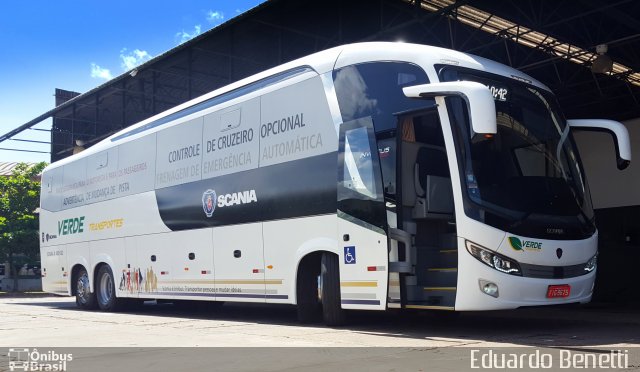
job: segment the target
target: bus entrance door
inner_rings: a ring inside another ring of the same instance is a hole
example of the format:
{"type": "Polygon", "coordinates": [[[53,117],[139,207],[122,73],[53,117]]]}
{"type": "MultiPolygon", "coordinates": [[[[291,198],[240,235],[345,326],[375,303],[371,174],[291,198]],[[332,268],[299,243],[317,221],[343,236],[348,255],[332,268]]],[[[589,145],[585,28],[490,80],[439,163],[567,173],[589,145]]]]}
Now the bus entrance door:
{"type": "Polygon", "coordinates": [[[436,107],[400,116],[398,131],[399,141],[397,183],[397,219],[398,229],[411,237],[404,239],[410,247],[399,256],[407,256],[413,267],[411,271],[402,273],[400,282],[403,287],[404,307],[450,310],[454,310],[457,282],[457,260],[456,229],[453,197],[448,159],[442,129],[436,107]]]}
{"type": "Polygon", "coordinates": [[[386,233],[386,219],[378,154],[372,119],[368,117],[341,124],[340,129],[340,137],[338,163],[338,224],[339,260],[341,304],[343,309],[363,309],[382,310],[386,308],[388,276],[388,247],[386,233]]]}

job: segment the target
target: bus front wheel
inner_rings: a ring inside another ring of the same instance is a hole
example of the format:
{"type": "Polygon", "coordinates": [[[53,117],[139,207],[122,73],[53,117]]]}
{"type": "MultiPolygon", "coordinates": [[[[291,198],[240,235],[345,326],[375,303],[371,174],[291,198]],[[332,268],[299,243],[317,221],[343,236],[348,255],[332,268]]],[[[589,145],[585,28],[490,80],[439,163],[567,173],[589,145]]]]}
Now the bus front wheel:
{"type": "Polygon", "coordinates": [[[303,323],[313,323],[321,321],[322,317],[322,313],[320,287],[320,267],[321,255],[314,254],[313,256],[307,257],[302,261],[298,270],[296,291],[297,289],[297,312],[298,320],[303,323]]]}
{"type": "Polygon", "coordinates": [[[97,302],[100,309],[104,311],[118,311],[124,308],[124,300],[116,297],[115,283],[113,274],[111,269],[107,264],[100,267],[98,273],[96,283],[97,302]]]}
{"type": "Polygon", "coordinates": [[[345,312],[341,307],[340,283],[339,268],[339,261],[338,256],[332,253],[326,252],[322,254],[319,287],[320,301],[322,305],[323,319],[325,324],[331,326],[338,326],[345,324],[345,312]]]}

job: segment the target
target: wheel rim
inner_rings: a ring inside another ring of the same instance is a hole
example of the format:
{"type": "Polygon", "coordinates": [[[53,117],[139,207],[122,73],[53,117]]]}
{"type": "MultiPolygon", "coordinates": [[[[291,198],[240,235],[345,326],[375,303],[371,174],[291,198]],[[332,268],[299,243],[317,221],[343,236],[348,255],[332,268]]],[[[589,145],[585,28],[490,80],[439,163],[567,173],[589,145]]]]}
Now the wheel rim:
{"type": "Polygon", "coordinates": [[[78,278],[76,291],[78,296],[79,301],[83,304],[89,303],[90,294],[91,296],[90,290],[90,286],[88,277],[86,273],[78,278]]]}
{"type": "Polygon", "coordinates": [[[113,280],[111,276],[106,272],[100,279],[100,287],[99,296],[101,304],[107,304],[112,300],[113,296],[113,280]]]}

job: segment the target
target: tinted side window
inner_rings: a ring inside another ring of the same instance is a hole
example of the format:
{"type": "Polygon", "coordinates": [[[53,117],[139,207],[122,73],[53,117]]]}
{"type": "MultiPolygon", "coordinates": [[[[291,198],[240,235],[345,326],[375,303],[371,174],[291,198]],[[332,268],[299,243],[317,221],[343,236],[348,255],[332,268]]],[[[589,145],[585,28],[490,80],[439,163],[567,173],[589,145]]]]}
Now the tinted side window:
{"type": "Polygon", "coordinates": [[[384,230],[386,226],[386,215],[382,187],[382,183],[373,126],[370,118],[364,118],[343,124],[340,128],[340,137],[338,159],[338,209],[350,216],[384,230]]]}
{"type": "Polygon", "coordinates": [[[403,62],[373,62],[356,65],[348,66],[333,72],[333,76],[335,88],[342,116],[343,123],[363,117],[372,116],[376,132],[396,128],[396,117],[392,114],[419,108],[429,104],[428,101],[407,98],[402,91],[403,87],[429,83],[425,72],[418,66],[403,62]]]}

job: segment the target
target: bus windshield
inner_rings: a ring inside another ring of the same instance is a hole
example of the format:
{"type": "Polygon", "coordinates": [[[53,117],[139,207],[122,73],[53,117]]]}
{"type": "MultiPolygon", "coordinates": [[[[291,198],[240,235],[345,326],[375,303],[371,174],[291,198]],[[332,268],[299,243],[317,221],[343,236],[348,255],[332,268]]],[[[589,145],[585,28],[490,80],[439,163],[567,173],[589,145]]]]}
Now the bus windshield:
{"type": "Polygon", "coordinates": [[[493,136],[470,135],[466,106],[461,98],[448,98],[447,106],[449,110],[456,139],[465,204],[465,214],[504,231],[529,237],[552,239],[584,239],[595,233],[591,200],[578,153],[568,125],[559,112],[555,99],[549,92],[525,83],[489,74],[459,69],[444,68],[440,73],[444,81],[468,80],[484,83],[491,90],[495,100],[497,119],[497,133],[493,136]]]}

